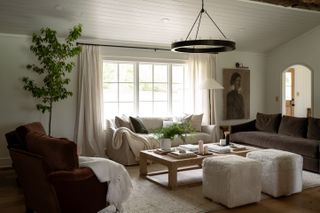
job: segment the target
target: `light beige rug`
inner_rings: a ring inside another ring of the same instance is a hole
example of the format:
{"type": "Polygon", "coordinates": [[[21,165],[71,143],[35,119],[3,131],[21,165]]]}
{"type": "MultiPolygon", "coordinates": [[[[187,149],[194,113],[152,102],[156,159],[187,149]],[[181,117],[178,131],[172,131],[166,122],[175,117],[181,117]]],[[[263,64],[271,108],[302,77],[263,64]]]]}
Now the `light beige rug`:
{"type": "MultiPolygon", "coordinates": [[[[150,181],[139,177],[139,166],[132,166],[127,168],[132,180],[134,189],[128,201],[124,203],[124,209],[126,213],[197,213],[220,210],[226,208],[216,203],[211,201],[202,196],[202,185],[187,187],[182,187],[175,190],[170,190],[150,181]]],[[[320,175],[303,171],[303,189],[320,186],[320,175]]],[[[190,179],[197,179],[201,180],[201,170],[198,170],[191,173],[183,174],[178,178],[187,180],[190,179]]],[[[154,164],[148,167],[149,171],[162,169],[166,168],[158,164],[154,164]]],[[[159,177],[161,182],[161,180],[165,181],[168,176],[164,175],[159,177]]],[[[263,194],[262,199],[270,198],[263,194]]]]}

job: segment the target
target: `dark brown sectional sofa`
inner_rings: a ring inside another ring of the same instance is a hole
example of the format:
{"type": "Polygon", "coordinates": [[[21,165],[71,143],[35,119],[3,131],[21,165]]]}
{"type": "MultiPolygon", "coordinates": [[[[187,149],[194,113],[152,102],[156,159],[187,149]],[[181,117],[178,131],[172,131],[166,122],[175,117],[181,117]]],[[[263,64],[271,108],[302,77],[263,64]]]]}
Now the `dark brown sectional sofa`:
{"type": "Polygon", "coordinates": [[[258,113],[256,119],[252,121],[243,124],[231,126],[230,131],[230,140],[235,143],[251,145],[262,148],[271,148],[288,151],[302,155],[303,159],[303,166],[304,170],[320,173],[319,161],[320,155],[320,119],[314,118],[301,118],[286,116],[281,117],[281,114],[266,114],[258,113]]]}

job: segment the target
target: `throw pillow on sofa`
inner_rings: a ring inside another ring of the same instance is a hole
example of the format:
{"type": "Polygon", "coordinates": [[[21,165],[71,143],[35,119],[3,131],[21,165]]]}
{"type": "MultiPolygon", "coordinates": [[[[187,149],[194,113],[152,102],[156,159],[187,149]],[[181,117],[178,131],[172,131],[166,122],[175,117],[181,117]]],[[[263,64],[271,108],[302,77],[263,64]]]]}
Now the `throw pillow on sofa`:
{"type": "Polygon", "coordinates": [[[195,131],[200,132],[201,132],[201,126],[202,122],[203,114],[200,114],[196,115],[192,115],[191,120],[191,125],[194,130],[195,128],[195,131]]]}
{"type": "Polygon", "coordinates": [[[114,120],[116,128],[125,127],[131,130],[132,130],[130,123],[130,122],[126,117],[122,116],[121,118],[117,116],[115,116],[115,122],[114,120]]]}
{"type": "Polygon", "coordinates": [[[257,130],[267,132],[273,133],[277,133],[278,131],[281,120],[281,114],[269,114],[257,113],[256,117],[256,121],[255,126],[257,130]]]}
{"type": "Polygon", "coordinates": [[[308,127],[307,138],[316,140],[320,140],[320,119],[314,118],[309,118],[308,121],[308,127]]]}
{"type": "Polygon", "coordinates": [[[134,132],[137,133],[148,134],[148,131],[141,120],[139,118],[135,118],[130,116],[129,119],[132,126],[134,132]]]}
{"type": "Polygon", "coordinates": [[[201,114],[194,115],[196,114],[188,115],[186,115],[182,120],[182,122],[187,123],[189,123],[190,121],[191,126],[195,131],[200,132],[201,132],[201,127],[203,115],[203,113],[201,114]]]}
{"type": "Polygon", "coordinates": [[[281,120],[281,121],[278,133],[281,134],[289,136],[299,137],[301,138],[305,138],[307,134],[307,128],[308,122],[307,118],[302,118],[287,116],[283,116],[281,120]]]}

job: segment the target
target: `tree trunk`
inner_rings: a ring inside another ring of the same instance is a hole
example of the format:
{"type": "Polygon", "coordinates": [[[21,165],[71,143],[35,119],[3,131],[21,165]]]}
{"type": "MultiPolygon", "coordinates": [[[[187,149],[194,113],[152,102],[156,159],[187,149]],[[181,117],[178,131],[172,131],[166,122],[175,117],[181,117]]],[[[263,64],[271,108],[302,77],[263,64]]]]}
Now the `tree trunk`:
{"type": "Polygon", "coordinates": [[[51,136],[51,129],[52,115],[52,101],[50,101],[50,105],[49,116],[49,122],[48,135],[51,136]]]}

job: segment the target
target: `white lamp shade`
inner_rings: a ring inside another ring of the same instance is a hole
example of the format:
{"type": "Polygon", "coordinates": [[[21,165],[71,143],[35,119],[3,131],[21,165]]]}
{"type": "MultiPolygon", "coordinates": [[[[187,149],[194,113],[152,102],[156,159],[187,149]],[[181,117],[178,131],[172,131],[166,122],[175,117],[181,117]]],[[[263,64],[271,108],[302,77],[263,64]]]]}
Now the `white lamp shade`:
{"type": "Polygon", "coordinates": [[[214,79],[212,78],[206,80],[202,83],[201,88],[204,89],[224,89],[224,87],[214,79]]]}

